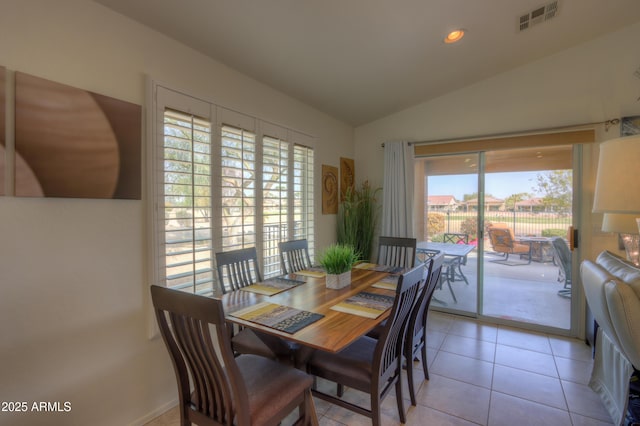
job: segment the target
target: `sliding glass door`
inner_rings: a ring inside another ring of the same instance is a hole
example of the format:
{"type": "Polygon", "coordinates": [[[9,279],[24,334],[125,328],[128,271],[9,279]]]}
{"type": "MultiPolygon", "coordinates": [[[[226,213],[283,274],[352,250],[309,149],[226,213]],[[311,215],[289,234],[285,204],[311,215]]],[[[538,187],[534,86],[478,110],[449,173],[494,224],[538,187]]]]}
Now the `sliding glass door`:
{"type": "Polygon", "coordinates": [[[479,217],[477,208],[478,200],[480,153],[433,157],[420,160],[416,167],[424,171],[424,190],[418,198],[422,200],[424,208],[423,220],[419,227],[419,254],[422,258],[441,252],[445,255],[445,264],[443,278],[434,293],[432,306],[473,315],[477,314],[478,302],[478,223],[479,217]]]}
{"type": "Polygon", "coordinates": [[[419,227],[420,253],[424,257],[440,252],[445,253],[445,274],[434,295],[432,308],[493,319],[497,322],[515,322],[535,328],[550,328],[568,331],[571,327],[571,252],[569,246],[569,231],[573,223],[573,145],[540,148],[511,149],[429,157],[417,160],[418,173],[424,173],[424,187],[418,187],[424,206],[424,219],[419,227]]]}
{"type": "Polygon", "coordinates": [[[572,225],[573,185],[572,146],[559,146],[550,148],[507,150],[485,153],[485,186],[484,228],[486,236],[483,257],[482,313],[486,316],[560,329],[569,330],[571,323],[571,270],[565,256],[569,251],[569,230],[572,225]]]}

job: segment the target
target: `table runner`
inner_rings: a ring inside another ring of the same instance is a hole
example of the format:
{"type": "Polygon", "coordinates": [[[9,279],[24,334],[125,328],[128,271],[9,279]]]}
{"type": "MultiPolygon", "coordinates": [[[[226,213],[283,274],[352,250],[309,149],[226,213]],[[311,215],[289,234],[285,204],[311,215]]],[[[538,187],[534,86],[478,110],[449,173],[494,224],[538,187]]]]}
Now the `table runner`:
{"type": "Polygon", "coordinates": [[[356,315],[374,319],[378,317],[393,305],[394,297],[390,296],[366,292],[360,292],[331,307],[330,309],[356,315]]]}
{"type": "Polygon", "coordinates": [[[262,302],[253,306],[239,310],[229,314],[229,315],[292,334],[298,331],[316,321],[324,317],[324,315],[318,314],[268,302],[262,302]]]}

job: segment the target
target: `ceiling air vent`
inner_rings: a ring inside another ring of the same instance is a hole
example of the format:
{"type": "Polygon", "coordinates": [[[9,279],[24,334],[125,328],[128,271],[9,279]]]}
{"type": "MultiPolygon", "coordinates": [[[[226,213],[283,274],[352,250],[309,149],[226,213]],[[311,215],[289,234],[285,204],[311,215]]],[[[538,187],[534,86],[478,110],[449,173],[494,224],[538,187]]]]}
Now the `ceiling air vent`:
{"type": "Polygon", "coordinates": [[[535,25],[539,24],[548,20],[556,16],[558,9],[558,1],[556,0],[545,5],[537,8],[532,11],[525,14],[519,17],[519,24],[518,22],[519,31],[523,31],[535,25]]]}

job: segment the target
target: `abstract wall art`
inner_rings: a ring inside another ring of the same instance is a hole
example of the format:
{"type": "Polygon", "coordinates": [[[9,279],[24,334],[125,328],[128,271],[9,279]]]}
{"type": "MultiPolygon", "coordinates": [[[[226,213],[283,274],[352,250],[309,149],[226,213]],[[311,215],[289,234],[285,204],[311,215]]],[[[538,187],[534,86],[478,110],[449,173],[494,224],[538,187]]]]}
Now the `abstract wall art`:
{"type": "Polygon", "coordinates": [[[5,92],[6,70],[4,67],[0,66],[0,195],[5,195],[5,183],[6,163],[5,154],[6,150],[5,148],[6,144],[5,139],[5,98],[6,94],[5,92]]]}
{"type": "Polygon", "coordinates": [[[101,198],[114,199],[141,199],[141,106],[22,73],[15,72],[15,196],[32,197],[101,198]]]}
{"type": "Polygon", "coordinates": [[[355,174],[354,159],[344,158],[340,157],[340,195],[341,193],[340,201],[344,200],[347,189],[354,190],[355,180],[355,174]]]}
{"type": "Polygon", "coordinates": [[[336,167],[326,165],[322,165],[322,214],[337,214],[338,210],[338,168],[336,167]]]}

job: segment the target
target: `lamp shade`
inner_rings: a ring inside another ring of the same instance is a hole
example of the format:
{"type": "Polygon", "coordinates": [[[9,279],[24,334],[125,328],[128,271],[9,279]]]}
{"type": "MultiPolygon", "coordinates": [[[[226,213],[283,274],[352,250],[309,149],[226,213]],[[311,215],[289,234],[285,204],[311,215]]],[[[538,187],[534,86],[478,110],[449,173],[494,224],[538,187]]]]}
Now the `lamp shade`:
{"type": "Polygon", "coordinates": [[[603,216],[602,231],[607,232],[613,232],[625,234],[639,234],[638,227],[636,220],[638,214],[623,214],[605,213],[603,216]]]}
{"type": "Polygon", "coordinates": [[[596,182],[593,211],[597,213],[620,213],[625,214],[640,213],[640,180],[637,171],[640,166],[640,135],[636,135],[609,140],[601,143],[596,182]]]}

